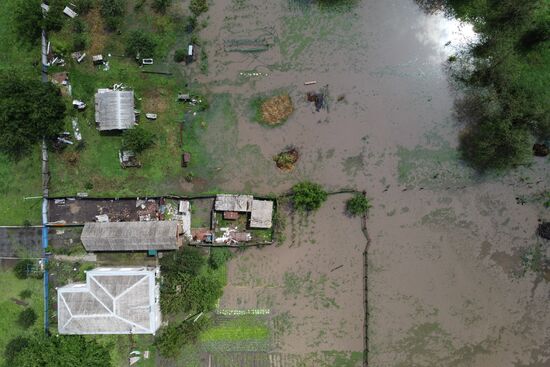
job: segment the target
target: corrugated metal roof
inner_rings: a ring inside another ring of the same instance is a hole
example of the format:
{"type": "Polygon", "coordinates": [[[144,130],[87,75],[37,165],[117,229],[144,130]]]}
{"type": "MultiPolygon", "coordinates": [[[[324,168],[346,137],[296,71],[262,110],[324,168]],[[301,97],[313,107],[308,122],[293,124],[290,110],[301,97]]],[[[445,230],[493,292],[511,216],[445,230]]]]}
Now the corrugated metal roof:
{"type": "Polygon", "coordinates": [[[100,131],[109,130],[123,130],[132,128],[135,124],[134,107],[134,91],[117,91],[106,89],[100,89],[95,95],[95,119],[100,131]]]}
{"type": "Polygon", "coordinates": [[[273,205],[273,201],[267,200],[253,200],[250,221],[250,227],[255,228],[272,228],[273,205]]]}
{"type": "Polygon", "coordinates": [[[86,223],[81,235],[81,240],[86,250],[91,252],[98,251],[134,251],[157,250],[173,250],[177,249],[179,244],[178,235],[178,222],[174,221],[147,221],[142,222],[121,222],[99,223],[92,222],[86,223]]]}
{"type": "Polygon", "coordinates": [[[216,195],[215,208],[216,211],[225,211],[246,212],[250,212],[251,210],[253,198],[251,195],[242,195],[222,194],[216,195]]]}

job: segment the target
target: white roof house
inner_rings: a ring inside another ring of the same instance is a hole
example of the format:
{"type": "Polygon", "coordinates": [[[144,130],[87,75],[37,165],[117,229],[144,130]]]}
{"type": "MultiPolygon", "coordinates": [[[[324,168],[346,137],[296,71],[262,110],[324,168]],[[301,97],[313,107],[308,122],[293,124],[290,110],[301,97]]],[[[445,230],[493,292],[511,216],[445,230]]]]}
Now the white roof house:
{"type": "Polygon", "coordinates": [[[252,207],[253,195],[240,195],[224,194],[216,195],[215,206],[215,211],[225,211],[246,212],[250,212],[252,207]]]}
{"type": "Polygon", "coordinates": [[[57,289],[58,329],[60,334],[155,334],[161,324],[161,316],[159,299],[160,295],[159,286],[156,281],[159,272],[158,268],[135,267],[131,268],[97,268],[86,273],[86,283],[71,284],[57,289]]]}
{"type": "Polygon", "coordinates": [[[269,200],[253,200],[252,205],[250,220],[250,228],[272,228],[273,205],[273,201],[269,200]]]}
{"type": "Polygon", "coordinates": [[[105,89],[99,89],[95,96],[95,118],[99,131],[116,130],[123,130],[133,128],[135,124],[134,103],[134,91],[128,91],[105,89]]]}

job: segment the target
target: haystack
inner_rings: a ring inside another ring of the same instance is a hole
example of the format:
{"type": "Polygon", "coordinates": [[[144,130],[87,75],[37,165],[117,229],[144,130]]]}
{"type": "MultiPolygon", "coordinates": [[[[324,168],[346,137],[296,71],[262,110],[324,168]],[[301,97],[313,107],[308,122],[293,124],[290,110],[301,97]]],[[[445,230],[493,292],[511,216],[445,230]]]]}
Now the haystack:
{"type": "Polygon", "coordinates": [[[285,94],[273,97],[266,100],[261,104],[261,110],[262,120],[266,123],[270,125],[275,125],[280,123],[287,119],[293,111],[293,105],[290,96],[285,94]]]}

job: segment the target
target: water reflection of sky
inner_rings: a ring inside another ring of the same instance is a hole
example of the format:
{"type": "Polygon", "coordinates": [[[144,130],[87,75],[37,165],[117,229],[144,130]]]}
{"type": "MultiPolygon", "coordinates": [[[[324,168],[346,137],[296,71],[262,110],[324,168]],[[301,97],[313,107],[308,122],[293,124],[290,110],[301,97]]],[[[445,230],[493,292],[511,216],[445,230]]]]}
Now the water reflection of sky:
{"type": "Polygon", "coordinates": [[[418,18],[418,23],[414,30],[416,37],[418,41],[432,50],[432,54],[428,56],[430,61],[436,63],[443,61],[465,45],[476,40],[477,36],[471,24],[462,22],[456,19],[446,17],[441,13],[431,15],[427,15],[418,18]]]}

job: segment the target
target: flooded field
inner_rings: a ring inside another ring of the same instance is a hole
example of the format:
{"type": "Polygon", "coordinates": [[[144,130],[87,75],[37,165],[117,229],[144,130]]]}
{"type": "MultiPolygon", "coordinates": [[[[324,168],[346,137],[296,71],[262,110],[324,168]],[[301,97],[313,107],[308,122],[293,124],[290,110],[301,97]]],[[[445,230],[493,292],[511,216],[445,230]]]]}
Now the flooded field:
{"type": "MultiPolygon", "coordinates": [[[[216,187],[262,194],[285,192],[295,183],[306,178],[322,183],[329,190],[349,187],[367,191],[374,204],[368,226],[372,241],[369,256],[369,365],[378,366],[542,366],[550,364],[550,284],[540,276],[522,272],[520,255],[539,240],[534,233],[539,219],[549,217],[538,196],[550,183],[548,163],[543,160],[500,177],[480,177],[460,162],[456,150],[459,127],[453,118],[453,97],[443,62],[472,34],[471,28],[439,15],[425,15],[412,0],[360,1],[350,7],[326,9],[301,1],[219,0],[210,5],[208,25],[201,33],[208,59],[208,74],[201,73],[198,63],[186,71],[213,94],[211,111],[198,135],[211,158],[193,184],[180,180],[182,190],[202,190],[216,187]],[[258,96],[269,96],[283,92],[290,94],[296,111],[279,127],[264,127],[255,121],[251,101],[258,96]],[[289,145],[299,149],[300,159],[292,172],[279,172],[271,158],[289,145]],[[317,91],[328,85],[328,108],[316,112],[313,104],[306,101],[306,92],[317,91]],[[260,38],[265,51],[250,53],[248,47],[260,38]],[[215,172],[210,181],[199,177],[215,172]]],[[[332,196],[321,210],[308,218],[289,215],[286,241],[282,246],[242,252],[230,262],[229,283],[220,306],[227,309],[270,308],[274,322],[272,351],[286,357],[281,365],[361,365],[364,344],[363,251],[366,244],[358,221],[343,215],[345,196],[332,196]]]]}

